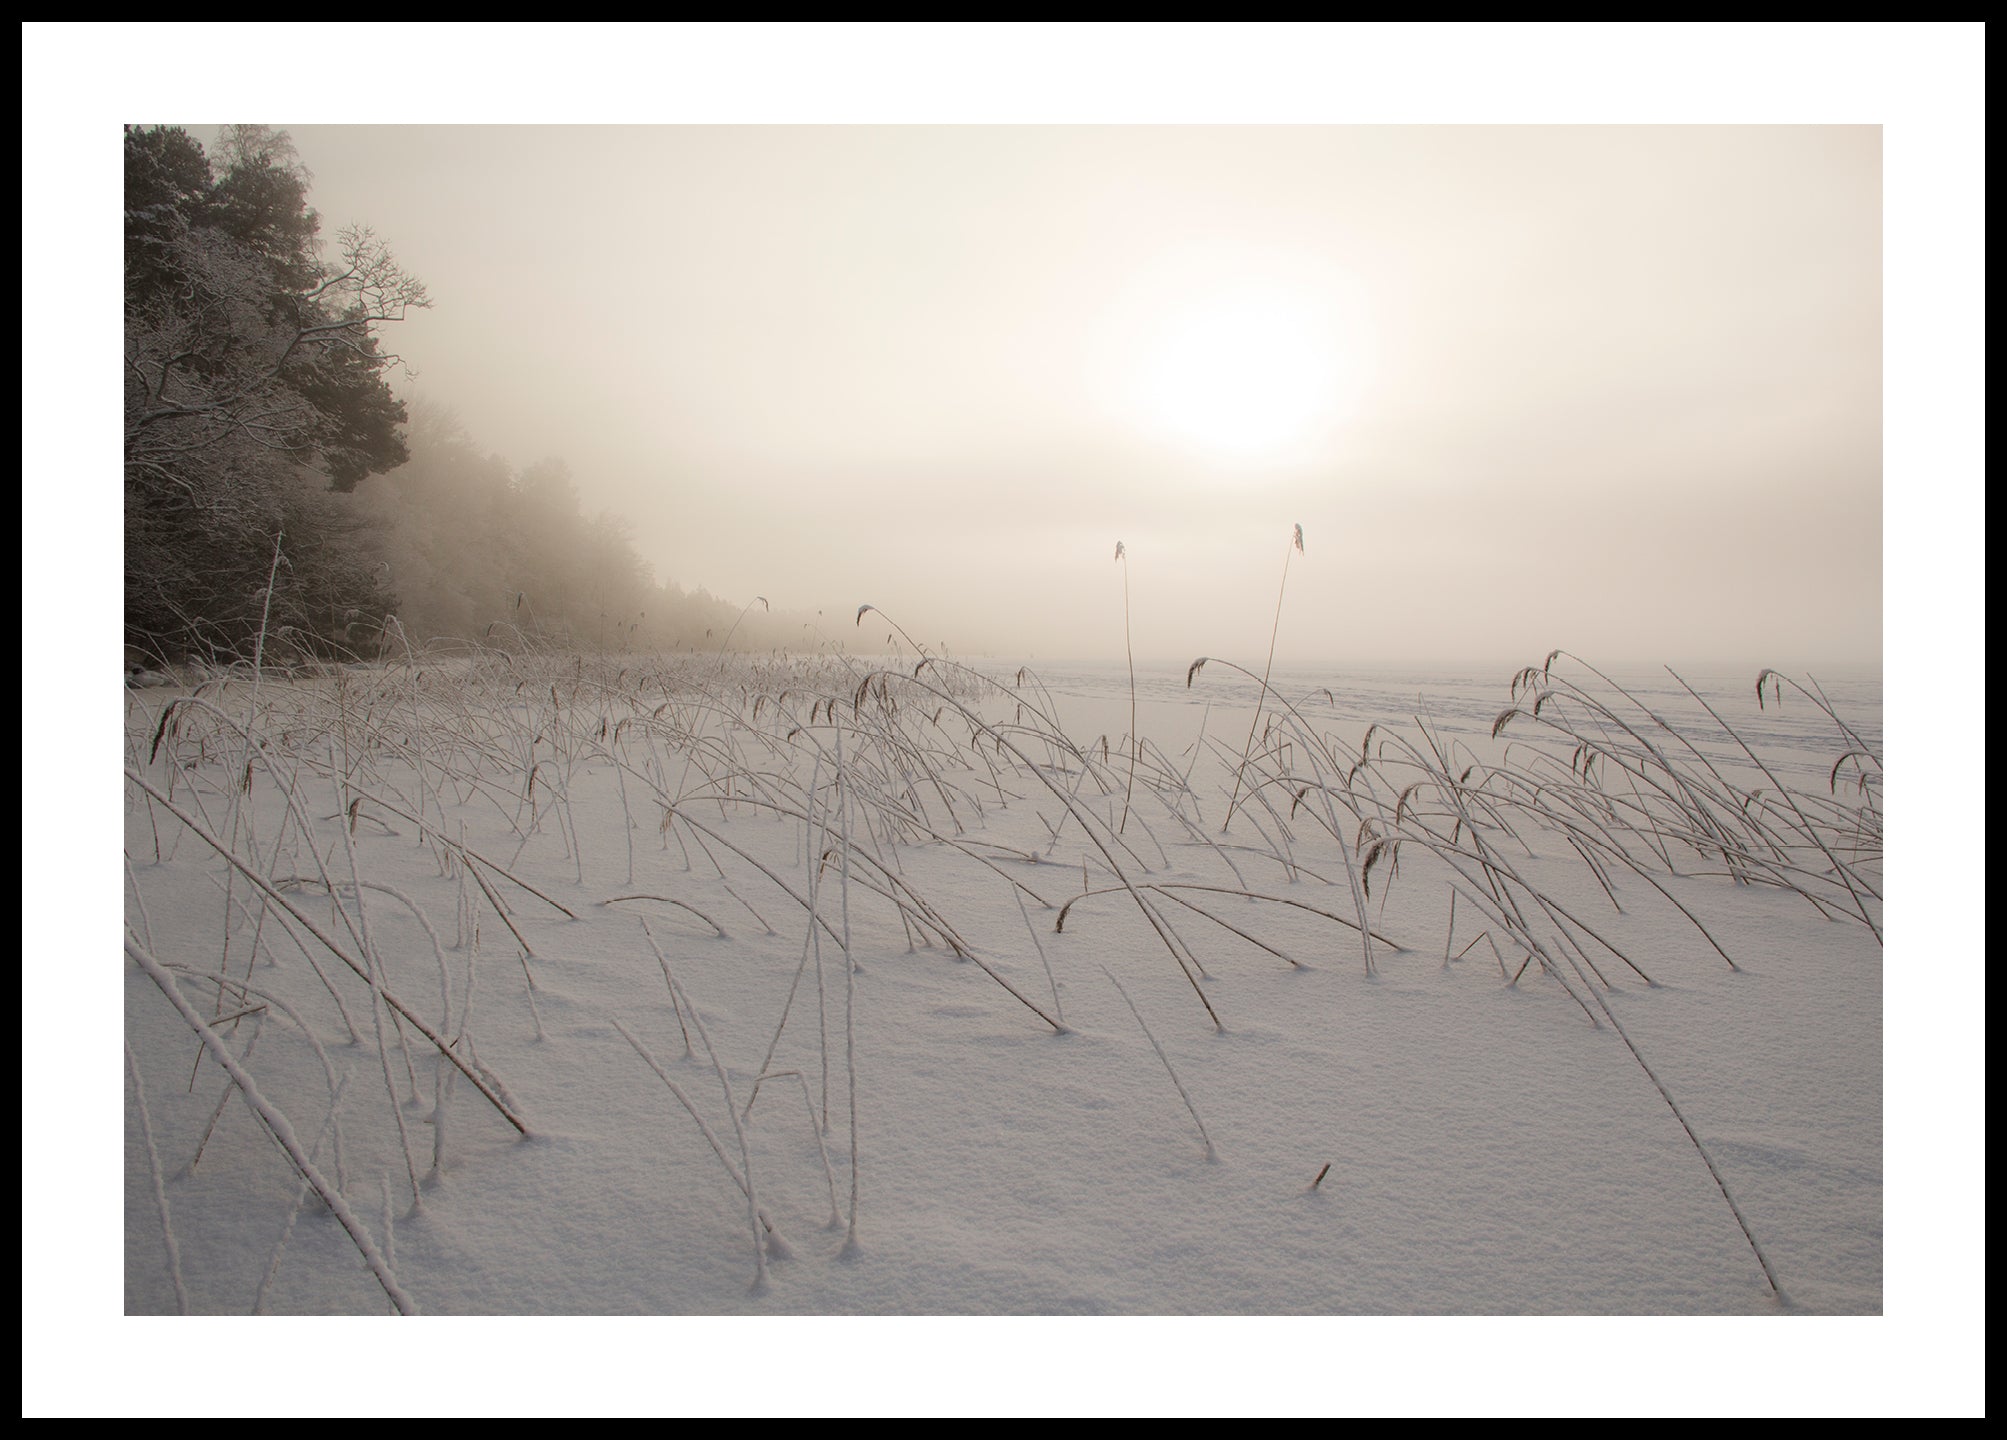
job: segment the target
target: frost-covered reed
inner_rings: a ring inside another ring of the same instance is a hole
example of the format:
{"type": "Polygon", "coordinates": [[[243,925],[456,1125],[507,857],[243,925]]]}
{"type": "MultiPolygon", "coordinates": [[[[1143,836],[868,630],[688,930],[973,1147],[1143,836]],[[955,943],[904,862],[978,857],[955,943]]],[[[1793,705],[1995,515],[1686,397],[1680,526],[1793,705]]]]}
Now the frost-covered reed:
{"type": "MultiPolygon", "coordinates": [[[[1756,685],[1764,707],[1794,701],[1832,726],[1836,756],[1817,787],[1791,780],[1707,697],[1673,677],[1706,719],[1684,721],[1563,651],[1512,676],[1489,735],[1391,715],[1358,731],[1341,722],[1332,692],[1286,693],[1264,672],[1216,659],[1192,664],[1187,687],[1220,680],[1253,715],[1239,750],[1204,737],[1174,756],[1139,733],[1132,668],[1129,742],[1118,752],[1071,737],[1036,674],[992,675],[927,651],[889,624],[886,654],[716,654],[609,658],[514,644],[414,651],[377,670],[219,675],[181,694],[135,690],[128,700],[129,956],[226,1081],[209,1120],[240,1095],[294,1177],[269,1268],[227,1304],[265,1308],[304,1196],[338,1216],[385,1295],[402,1310],[418,1305],[393,1272],[388,1211],[380,1245],[346,1193],[347,1172],[402,1173],[412,1203],[453,1176],[458,1148],[536,1135],[534,1108],[477,1052],[567,1044],[558,973],[584,963],[660,969],[649,1002],[605,1020],[632,1048],[622,1085],[657,1076],[723,1169],[677,1179],[730,1192],[754,1245],[755,1286],[785,1290],[771,1189],[761,1086],[795,1077],[814,1133],[814,1179],[858,1258],[873,1150],[865,1024],[881,953],[952,959],[1007,1015],[1045,1035],[1076,1034],[1083,1018],[1064,1002],[1085,936],[1117,924],[1141,928],[1108,976],[1175,1084],[1211,1156],[1215,1137],[1129,987],[1167,977],[1192,1021],[1230,1035],[1207,980],[1242,960],[1302,971],[1342,948],[1371,974],[1442,936],[1444,970],[1485,942],[1505,984],[1545,980],[1557,1000],[1619,1035],[1695,1145],[1773,1287],[1777,1281],[1725,1173],[1609,1002],[1626,975],[1650,987],[1657,957],[1631,953],[1613,920],[1633,905],[1668,905],[1706,950],[1736,965],[1706,912],[1710,887],[1764,887],[1825,918],[1881,931],[1881,758],[1816,685],[1764,670],[1756,685]],[[753,1041],[712,1032],[672,950],[747,957],[781,945],[753,1041]],[[692,1089],[647,1044],[681,1034],[685,1063],[708,1067],[718,1100],[692,1089]],[[478,984],[482,938],[512,950],[522,987],[478,984]],[[823,942],[843,965],[841,1041],[832,1035],[823,942]],[[1395,886],[1427,901],[1388,915],[1395,886]],[[847,1125],[846,1145],[823,1146],[834,1121],[847,1125]],[[848,1205],[838,1206],[836,1166],[847,1167],[848,1205]],[[949,868],[983,884],[941,883],[949,868]]],[[[208,1136],[164,1131],[151,1077],[194,1067],[139,1040],[129,1055],[135,1111],[156,1168],[202,1153],[208,1136]]],[[[188,1253],[155,1186],[178,1302],[188,1253]]]]}

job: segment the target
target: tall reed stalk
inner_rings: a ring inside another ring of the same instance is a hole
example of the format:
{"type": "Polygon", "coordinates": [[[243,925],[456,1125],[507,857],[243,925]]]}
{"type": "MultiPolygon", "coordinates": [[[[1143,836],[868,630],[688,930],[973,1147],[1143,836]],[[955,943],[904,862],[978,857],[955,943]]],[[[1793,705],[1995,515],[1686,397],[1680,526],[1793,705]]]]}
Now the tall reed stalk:
{"type": "Polygon", "coordinates": [[[1129,570],[1124,542],[1118,541],[1114,557],[1123,567],[1125,646],[1128,664],[1131,707],[1129,774],[1124,799],[1122,818],[1117,834],[1125,833],[1134,787],[1136,757],[1140,742],[1137,720],[1137,710],[1130,614],[1129,587],[1129,570]]]}
{"type": "Polygon", "coordinates": [[[836,714],[836,792],[838,797],[840,829],[840,901],[845,979],[845,1038],[848,1097],[850,1153],[850,1202],[846,1238],[842,1253],[845,1258],[854,1258],[860,1253],[857,1232],[859,1176],[858,1165],[858,1130],[854,1014],[854,983],[856,967],[852,953],[849,912],[852,780],[844,758],[844,727],[840,714],[836,714]]]}
{"type": "Polygon", "coordinates": [[[1279,629],[1291,550],[1301,553],[1304,548],[1302,525],[1298,523],[1293,526],[1292,544],[1285,547],[1285,558],[1270,646],[1255,711],[1236,775],[1235,789],[1222,826],[1222,834],[1227,832],[1238,803],[1241,784],[1262,713],[1262,708],[1268,693],[1268,686],[1279,629]]]}

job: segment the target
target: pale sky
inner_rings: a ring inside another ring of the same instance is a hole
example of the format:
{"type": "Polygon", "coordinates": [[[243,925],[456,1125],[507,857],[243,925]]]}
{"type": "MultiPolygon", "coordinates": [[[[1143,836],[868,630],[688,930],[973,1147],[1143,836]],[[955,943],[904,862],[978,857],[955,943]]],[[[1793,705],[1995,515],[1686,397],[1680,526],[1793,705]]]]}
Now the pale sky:
{"type": "MultiPolygon", "coordinates": [[[[61,378],[103,363],[118,303],[85,282],[119,263],[113,229],[38,222],[43,199],[79,193],[116,210],[118,122],[261,120],[294,131],[327,223],[371,222],[438,298],[397,337],[420,374],[408,390],[456,409],[480,442],[520,467],[552,452],[568,459],[588,506],[625,512],[658,576],[729,597],[846,614],[866,600],[965,652],[1118,653],[1121,593],[1113,543],[1127,544],[1137,650],[1169,662],[1263,651],[1290,525],[1305,526],[1279,634],[1283,661],[1535,658],[1557,644],[1603,660],[1877,664],[1883,615],[1920,677],[1958,665],[1983,607],[1983,27],[1973,26],[352,26],[300,27],[72,24],[24,26],[24,409],[47,418],[82,400],[61,378]],[[76,294],[97,320],[68,338],[76,294]]],[[[117,493],[27,486],[23,515],[46,503],[107,535],[118,526],[117,493]]],[[[23,435],[29,472],[60,471],[73,434],[114,433],[90,409],[23,435]]],[[[61,573],[117,560],[78,542],[61,573]]]]}
{"type": "Polygon", "coordinates": [[[1879,127],[1378,127],[316,126],[270,115],[293,134],[327,229],[369,222],[436,298],[389,339],[417,373],[399,391],[451,407],[481,444],[520,466],[552,453],[568,460],[587,506],[625,513],[656,575],[732,599],[847,616],[865,601],[962,652],[1119,655],[1125,543],[1136,650],[1169,661],[1264,652],[1292,525],[1304,525],[1305,553],[1291,558],[1279,659],[1539,658],[1555,645],[1615,661],[1877,662],[1881,643],[1881,133],[1879,127]]]}

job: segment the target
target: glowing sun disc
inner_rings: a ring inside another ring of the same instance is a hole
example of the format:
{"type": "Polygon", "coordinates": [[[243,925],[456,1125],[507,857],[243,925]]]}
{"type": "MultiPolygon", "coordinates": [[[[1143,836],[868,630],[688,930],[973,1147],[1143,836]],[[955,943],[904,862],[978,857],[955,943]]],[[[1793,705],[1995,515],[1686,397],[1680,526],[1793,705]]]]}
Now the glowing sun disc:
{"type": "Polygon", "coordinates": [[[1283,295],[1256,291],[1225,295],[1184,307],[1170,315],[1139,365],[1136,396],[1154,426],[1211,450],[1249,457],[1285,448],[1340,415],[1348,387],[1338,341],[1322,314],[1283,295]]]}

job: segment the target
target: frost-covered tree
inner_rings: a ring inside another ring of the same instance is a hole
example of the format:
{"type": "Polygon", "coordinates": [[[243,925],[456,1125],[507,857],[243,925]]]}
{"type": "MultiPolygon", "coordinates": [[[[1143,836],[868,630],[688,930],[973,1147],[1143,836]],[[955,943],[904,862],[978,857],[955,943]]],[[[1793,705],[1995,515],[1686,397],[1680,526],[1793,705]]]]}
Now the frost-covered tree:
{"type": "Polygon", "coordinates": [[[349,649],[392,605],[373,526],[342,499],[366,476],[403,464],[405,409],[386,383],[394,358],[379,343],[383,328],[430,304],[425,289],[366,227],[345,228],[324,254],[318,216],[307,204],[309,180],[283,131],[238,126],[226,131],[215,167],[196,140],[176,128],[126,129],[124,429],[127,642],[151,651],[243,654],[263,617],[275,546],[286,537],[269,615],[307,649],[349,649]]]}

